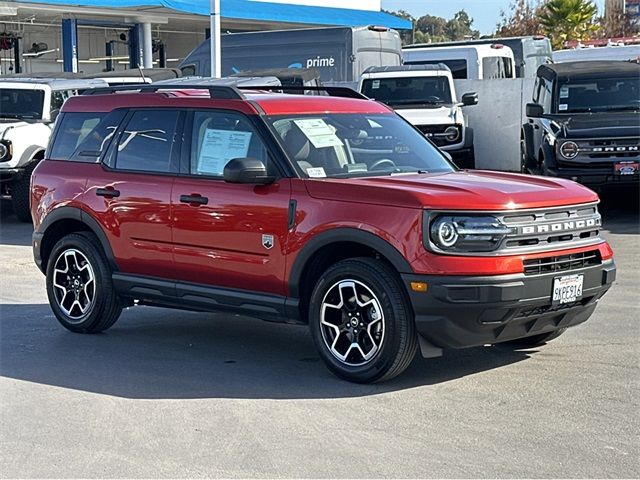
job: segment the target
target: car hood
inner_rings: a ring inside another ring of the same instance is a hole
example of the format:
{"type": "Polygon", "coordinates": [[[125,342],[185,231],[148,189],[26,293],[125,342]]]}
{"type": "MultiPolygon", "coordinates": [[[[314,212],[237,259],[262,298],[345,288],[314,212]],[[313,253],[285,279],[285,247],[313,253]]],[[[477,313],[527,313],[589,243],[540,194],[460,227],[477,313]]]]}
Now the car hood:
{"type": "Polygon", "coordinates": [[[27,122],[18,120],[15,121],[11,120],[0,120],[0,138],[3,138],[4,133],[9,131],[14,128],[21,128],[32,124],[27,122]]]}
{"type": "Polygon", "coordinates": [[[634,111],[623,112],[572,114],[568,119],[560,116],[553,119],[560,125],[563,130],[565,138],[592,138],[615,137],[640,136],[640,123],[638,120],[638,113],[634,111]]]}
{"type": "Polygon", "coordinates": [[[404,118],[413,125],[430,125],[453,124],[455,123],[456,108],[449,106],[442,106],[435,108],[422,108],[416,109],[412,108],[404,109],[406,108],[396,109],[395,112],[404,118]]]}
{"type": "Polygon", "coordinates": [[[598,197],[594,192],[583,186],[568,180],[500,172],[475,170],[428,174],[408,174],[365,178],[306,180],[308,192],[312,197],[331,200],[387,205],[410,208],[442,209],[449,210],[505,210],[552,207],[597,201],[598,197]]]}

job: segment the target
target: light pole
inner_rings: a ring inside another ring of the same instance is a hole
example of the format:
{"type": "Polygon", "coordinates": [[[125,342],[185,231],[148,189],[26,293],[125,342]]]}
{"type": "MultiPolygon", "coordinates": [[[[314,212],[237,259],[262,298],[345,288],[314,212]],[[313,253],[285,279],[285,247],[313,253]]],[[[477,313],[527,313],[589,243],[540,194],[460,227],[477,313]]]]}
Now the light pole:
{"type": "Polygon", "coordinates": [[[210,5],[211,14],[210,15],[210,50],[211,54],[210,58],[211,62],[211,71],[210,76],[214,78],[221,78],[221,47],[220,42],[221,38],[220,23],[220,0],[211,0],[210,5]]]}

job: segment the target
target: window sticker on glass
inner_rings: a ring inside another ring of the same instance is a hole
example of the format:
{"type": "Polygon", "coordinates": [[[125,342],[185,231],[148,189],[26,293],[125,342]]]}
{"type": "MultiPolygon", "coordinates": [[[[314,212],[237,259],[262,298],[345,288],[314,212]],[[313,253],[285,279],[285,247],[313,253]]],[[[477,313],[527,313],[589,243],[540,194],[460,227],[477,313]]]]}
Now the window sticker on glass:
{"type": "Polygon", "coordinates": [[[212,129],[206,129],[204,137],[203,137],[197,164],[197,173],[201,174],[218,175],[222,175],[225,165],[232,159],[246,157],[249,148],[252,132],[235,131],[212,129]]]}
{"type": "Polygon", "coordinates": [[[559,111],[567,111],[568,109],[568,104],[559,104],[559,111]]]}
{"type": "Polygon", "coordinates": [[[315,119],[300,119],[294,120],[294,122],[312,144],[316,148],[334,147],[343,145],[342,141],[337,137],[334,130],[321,118],[315,119]]]}
{"type": "Polygon", "coordinates": [[[373,80],[372,85],[372,89],[379,89],[380,87],[380,80],[373,80]]]}
{"type": "Polygon", "coordinates": [[[560,98],[568,98],[569,96],[569,89],[567,86],[563,86],[560,90],[559,95],[560,98]]]}
{"type": "Polygon", "coordinates": [[[326,174],[323,167],[316,167],[312,168],[307,168],[306,171],[309,177],[312,178],[325,178],[326,174]]]}

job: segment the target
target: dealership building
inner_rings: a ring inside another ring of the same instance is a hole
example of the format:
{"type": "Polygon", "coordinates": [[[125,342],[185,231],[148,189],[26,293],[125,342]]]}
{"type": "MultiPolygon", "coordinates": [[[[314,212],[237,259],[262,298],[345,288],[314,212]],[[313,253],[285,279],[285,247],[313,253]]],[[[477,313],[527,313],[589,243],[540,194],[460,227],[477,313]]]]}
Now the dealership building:
{"type": "MultiPolygon", "coordinates": [[[[0,2],[0,73],[4,75],[16,73],[77,71],[89,73],[123,69],[140,66],[148,68],[161,66],[174,67],[195,47],[208,37],[210,6],[209,0],[22,0],[15,2],[0,2]]],[[[221,25],[223,33],[331,26],[349,26],[378,25],[398,29],[407,29],[412,27],[410,22],[381,11],[381,0],[221,0],[221,25]]]]}

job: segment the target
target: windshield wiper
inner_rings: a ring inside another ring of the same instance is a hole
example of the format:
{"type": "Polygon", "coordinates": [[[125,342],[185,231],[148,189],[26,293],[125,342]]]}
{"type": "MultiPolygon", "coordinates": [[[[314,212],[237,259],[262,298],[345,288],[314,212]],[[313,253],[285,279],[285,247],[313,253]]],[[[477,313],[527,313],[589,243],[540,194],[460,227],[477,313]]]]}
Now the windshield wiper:
{"type": "Polygon", "coordinates": [[[24,117],[18,114],[2,113],[0,114],[0,118],[12,118],[19,119],[24,117]]]}

